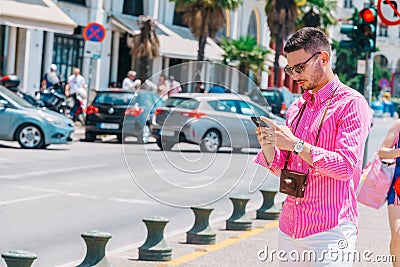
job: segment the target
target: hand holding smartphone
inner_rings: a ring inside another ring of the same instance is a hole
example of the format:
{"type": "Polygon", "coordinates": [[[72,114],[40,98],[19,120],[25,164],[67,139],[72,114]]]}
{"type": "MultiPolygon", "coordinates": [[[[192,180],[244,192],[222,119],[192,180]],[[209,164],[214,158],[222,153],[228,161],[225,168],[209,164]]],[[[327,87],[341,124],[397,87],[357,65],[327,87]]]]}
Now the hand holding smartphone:
{"type": "Polygon", "coordinates": [[[258,127],[270,127],[267,123],[262,120],[261,119],[260,117],[252,116],[251,119],[255,124],[258,127]]]}

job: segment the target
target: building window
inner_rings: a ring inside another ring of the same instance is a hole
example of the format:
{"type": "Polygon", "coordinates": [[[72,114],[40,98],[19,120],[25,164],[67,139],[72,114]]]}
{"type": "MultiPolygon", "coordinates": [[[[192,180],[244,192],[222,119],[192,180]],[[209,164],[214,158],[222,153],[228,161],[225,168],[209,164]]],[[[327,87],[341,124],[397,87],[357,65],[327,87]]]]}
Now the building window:
{"type": "Polygon", "coordinates": [[[62,2],[67,2],[80,5],[85,6],[86,6],[86,0],[58,0],[62,2]]]}
{"type": "Polygon", "coordinates": [[[126,14],[134,16],[138,16],[143,15],[143,0],[125,0],[124,3],[123,9],[123,13],[126,14]]]}
{"type": "Polygon", "coordinates": [[[384,37],[388,37],[388,26],[384,25],[379,25],[379,36],[384,37]]]}
{"type": "Polygon", "coordinates": [[[175,10],[177,9],[175,9],[173,21],[173,24],[176,25],[186,27],[188,26],[185,23],[184,25],[183,18],[184,12],[179,12],[175,10]]]}
{"type": "Polygon", "coordinates": [[[351,0],[344,0],[344,8],[352,8],[353,6],[353,1],[351,0]]]}
{"type": "Polygon", "coordinates": [[[255,8],[252,13],[249,21],[248,30],[248,35],[254,37],[259,45],[260,41],[260,18],[257,10],[255,8]]]}
{"type": "Polygon", "coordinates": [[[84,41],[82,35],[72,35],[54,34],[54,38],[53,57],[52,63],[56,64],[59,69],[59,74],[61,75],[62,79],[66,81],[69,75],[71,75],[74,67],[82,68],[83,63],[84,47],[84,41]]]}

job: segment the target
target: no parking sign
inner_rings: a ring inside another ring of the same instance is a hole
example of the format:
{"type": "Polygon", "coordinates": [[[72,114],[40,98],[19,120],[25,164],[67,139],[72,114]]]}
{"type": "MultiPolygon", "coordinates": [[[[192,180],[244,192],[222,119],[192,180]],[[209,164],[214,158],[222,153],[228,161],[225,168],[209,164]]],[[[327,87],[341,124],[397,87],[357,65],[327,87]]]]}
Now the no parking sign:
{"type": "Polygon", "coordinates": [[[91,22],[86,26],[85,27],[83,31],[83,36],[84,40],[89,41],[98,42],[102,42],[104,39],[106,35],[106,30],[103,25],[100,24],[95,22],[91,22]]]}

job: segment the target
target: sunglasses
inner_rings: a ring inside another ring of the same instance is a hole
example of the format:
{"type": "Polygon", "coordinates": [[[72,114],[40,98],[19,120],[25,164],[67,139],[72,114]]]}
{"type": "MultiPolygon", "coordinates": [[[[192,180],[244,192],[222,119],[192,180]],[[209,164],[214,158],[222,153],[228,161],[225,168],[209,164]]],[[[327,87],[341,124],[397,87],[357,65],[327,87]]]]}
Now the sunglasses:
{"type": "Polygon", "coordinates": [[[297,64],[291,67],[288,66],[290,65],[286,65],[286,67],[284,69],[285,73],[291,76],[294,74],[293,71],[298,72],[296,73],[301,74],[304,70],[306,64],[315,56],[321,54],[321,52],[318,52],[314,54],[304,62],[302,63],[297,64]]]}

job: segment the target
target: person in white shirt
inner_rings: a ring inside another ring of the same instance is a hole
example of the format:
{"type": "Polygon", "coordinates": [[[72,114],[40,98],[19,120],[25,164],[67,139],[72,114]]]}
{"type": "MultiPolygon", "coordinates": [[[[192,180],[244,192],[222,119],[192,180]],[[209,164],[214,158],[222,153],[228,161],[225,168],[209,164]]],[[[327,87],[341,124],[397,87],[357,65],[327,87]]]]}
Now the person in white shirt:
{"type": "Polygon", "coordinates": [[[136,72],[132,70],[128,72],[127,76],[123,81],[122,85],[122,89],[127,90],[135,90],[139,89],[140,85],[141,85],[141,81],[138,79],[135,80],[136,76],[136,72]]]}
{"type": "Polygon", "coordinates": [[[68,76],[68,82],[66,85],[65,89],[65,93],[66,97],[70,98],[74,101],[73,106],[70,111],[70,115],[73,116],[78,108],[79,102],[78,104],[77,98],[77,94],[78,90],[81,91],[85,91],[86,93],[86,83],[84,78],[80,73],[80,69],[78,68],[74,68],[73,73],[73,75],[68,76]]]}

